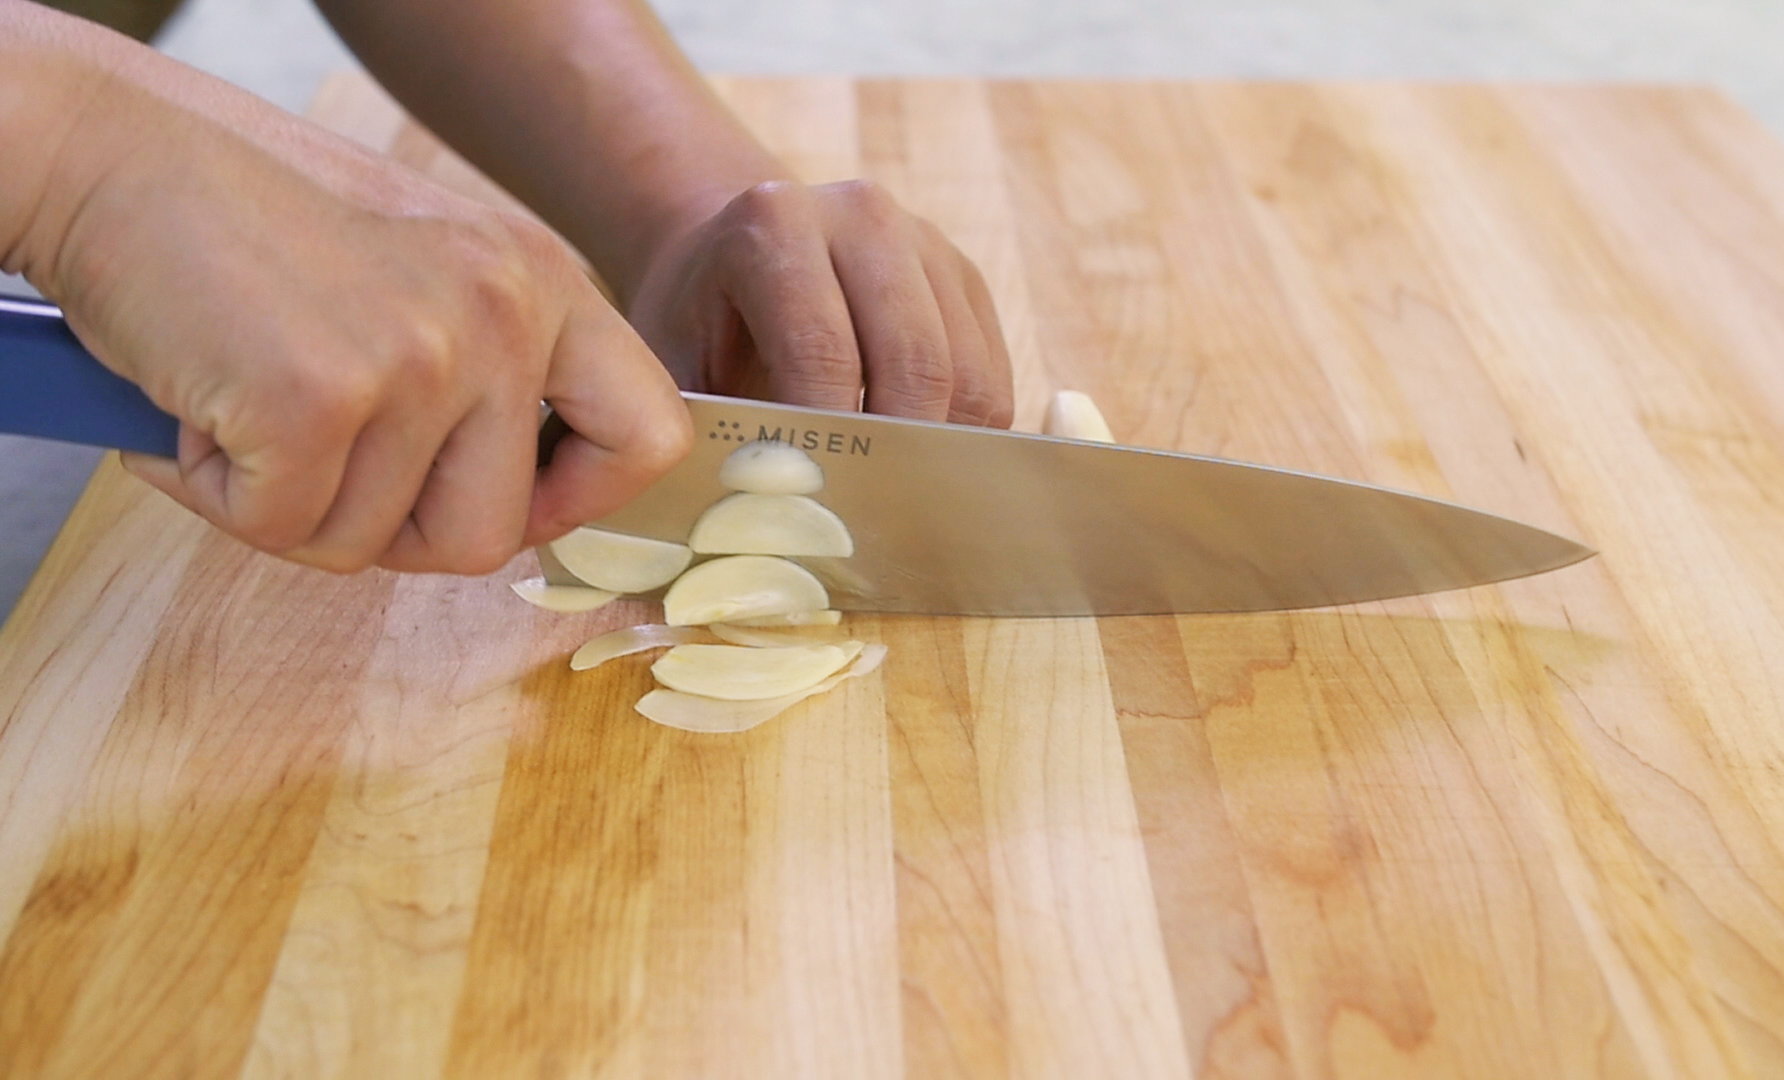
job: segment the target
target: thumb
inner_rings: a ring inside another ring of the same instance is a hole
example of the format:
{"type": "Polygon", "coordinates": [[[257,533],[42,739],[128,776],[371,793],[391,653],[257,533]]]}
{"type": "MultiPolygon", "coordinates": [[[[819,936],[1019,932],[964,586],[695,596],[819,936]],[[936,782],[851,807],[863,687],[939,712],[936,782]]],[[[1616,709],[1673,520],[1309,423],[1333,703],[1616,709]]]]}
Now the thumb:
{"type": "Polygon", "coordinates": [[[210,436],[182,423],[179,431],[177,459],[136,452],[122,452],[119,459],[126,470],[162,492],[190,511],[223,528],[227,528],[228,457],[210,436]]]}
{"type": "Polygon", "coordinates": [[[670,376],[633,330],[590,289],[591,297],[571,308],[554,346],[544,397],[569,428],[536,478],[526,543],[541,543],[619,508],[657,480],[685,456],[692,444],[692,420],[670,376]]]}

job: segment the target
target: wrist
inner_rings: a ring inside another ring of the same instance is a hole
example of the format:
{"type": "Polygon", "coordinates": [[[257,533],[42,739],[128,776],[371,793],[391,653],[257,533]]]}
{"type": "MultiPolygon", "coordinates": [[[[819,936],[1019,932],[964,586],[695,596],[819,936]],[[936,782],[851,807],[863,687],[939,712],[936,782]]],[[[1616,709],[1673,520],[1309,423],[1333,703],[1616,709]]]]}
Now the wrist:
{"type": "Polygon", "coordinates": [[[615,291],[621,311],[627,310],[651,267],[696,228],[713,217],[741,193],[762,183],[789,180],[789,172],[765,151],[753,146],[719,166],[707,160],[691,168],[685,162],[678,175],[647,177],[636,185],[639,196],[620,229],[612,221],[593,221],[582,229],[591,242],[583,243],[584,235],[569,238],[594,260],[603,280],[615,291]]]}
{"type": "Polygon", "coordinates": [[[78,202],[78,192],[62,191],[66,160],[81,153],[79,132],[95,98],[103,92],[105,74],[72,46],[73,20],[28,5],[0,0],[0,269],[24,275],[41,289],[70,205],[78,202]]]}
{"type": "Polygon", "coordinates": [[[0,251],[8,271],[19,273],[47,297],[65,307],[82,292],[74,241],[78,218],[89,215],[107,183],[133,148],[142,145],[150,132],[166,133],[162,118],[140,115],[154,100],[116,73],[133,59],[130,50],[149,50],[100,27],[46,10],[20,12],[20,5],[0,0],[0,162],[5,162],[0,192],[0,251]]]}

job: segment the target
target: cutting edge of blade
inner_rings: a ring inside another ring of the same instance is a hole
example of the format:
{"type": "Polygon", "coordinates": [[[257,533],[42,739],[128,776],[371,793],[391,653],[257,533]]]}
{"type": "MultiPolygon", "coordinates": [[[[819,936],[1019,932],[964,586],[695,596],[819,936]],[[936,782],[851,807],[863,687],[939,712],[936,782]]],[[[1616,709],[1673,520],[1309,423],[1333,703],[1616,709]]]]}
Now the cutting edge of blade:
{"type": "Polygon", "coordinates": [[[1008,611],[968,610],[935,611],[910,608],[878,607],[833,600],[833,606],[842,611],[864,614],[940,617],[1019,619],[1094,618],[1143,618],[1183,616],[1261,614],[1331,610],[1358,605],[1428,595],[1432,596],[1499,585],[1564,569],[1599,554],[1596,550],[1574,543],[1577,552],[1548,565],[1450,587],[1386,593],[1379,595],[1355,597],[1327,604],[1267,607],[1232,607],[1108,612],[1070,611],[1013,613],[1008,611]]]}

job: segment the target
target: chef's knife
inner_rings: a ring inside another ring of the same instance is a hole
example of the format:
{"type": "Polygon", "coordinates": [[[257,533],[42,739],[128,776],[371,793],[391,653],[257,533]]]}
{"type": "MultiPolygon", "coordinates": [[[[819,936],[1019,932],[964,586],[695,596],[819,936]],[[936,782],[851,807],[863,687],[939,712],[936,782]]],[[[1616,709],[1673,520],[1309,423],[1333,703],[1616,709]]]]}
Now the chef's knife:
{"type": "MultiPolygon", "coordinates": [[[[598,526],[643,536],[683,542],[702,511],[727,493],[716,480],[724,456],[750,440],[774,439],[802,448],[823,466],[827,485],[817,497],[844,519],[856,539],[853,557],[801,559],[828,585],[834,606],[848,610],[1005,616],[1058,616],[1251,611],[1317,607],[1474,586],[1561,568],[1593,554],[1577,543],[1514,521],[1425,497],[1277,468],[1146,449],[687,394],[697,434],[691,454],[653,487],[598,526]]],[[[84,351],[48,307],[0,302],[0,430],[171,454],[178,426],[84,351]]],[[[547,576],[573,584],[546,558],[547,576]]]]}
{"type": "Polygon", "coordinates": [[[178,421],[156,408],[136,385],[110,371],[82,347],[53,305],[40,300],[0,295],[0,432],[169,456],[177,454],[178,421]]]}
{"type": "MultiPolygon", "coordinates": [[[[1514,521],[1429,498],[1276,468],[1140,448],[687,394],[697,434],[693,451],[668,475],[598,527],[681,542],[704,509],[727,494],[716,478],[725,456],[749,440],[772,439],[800,447],[823,466],[826,483],[817,498],[838,514],[853,533],[856,550],[851,558],[801,558],[830,589],[833,605],[846,610],[1009,616],[1057,616],[1256,611],[1317,607],[1474,586],[1564,567],[1593,554],[1580,544],[1514,521]]],[[[547,574],[557,583],[575,583],[547,559],[547,574]]]]}

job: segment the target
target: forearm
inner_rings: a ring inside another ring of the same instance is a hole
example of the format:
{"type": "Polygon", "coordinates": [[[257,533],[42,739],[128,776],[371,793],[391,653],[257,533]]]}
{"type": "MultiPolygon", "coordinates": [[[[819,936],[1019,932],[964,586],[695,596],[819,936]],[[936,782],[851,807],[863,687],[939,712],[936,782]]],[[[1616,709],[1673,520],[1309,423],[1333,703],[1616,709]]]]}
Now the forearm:
{"type": "Polygon", "coordinates": [[[533,208],[585,254],[624,301],[632,295],[652,252],[685,224],[706,218],[747,186],[785,176],[784,169],[717,100],[642,0],[537,0],[442,4],[426,0],[319,0],[319,6],[371,70],[426,124],[533,208]]]}
{"type": "Polygon", "coordinates": [[[21,0],[0,0],[0,270],[23,274],[42,287],[69,209],[70,181],[55,174],[75,166],[79,158],[91,152],[77,137],[80,118],[106,82],[82,40],[83,28],[78,22],[21,0]]]}
{"type": "Polygon", "coordinates": [[[301,162],[310,176],[342,194],[355,195],[378,180],[357,165],[370,156],[350,143],[292,117],[244,91],[174,61],[122,35],[23,0],[0,0],[0,267],[23,274],[51,298],[64,299],[81,286],[66,249],[75,218],[97,183],[136,157],[130,168],[141,169],[141,150],[157,146],[176,155],[222,140],[242,138],[286,162],[301,162]]]}

